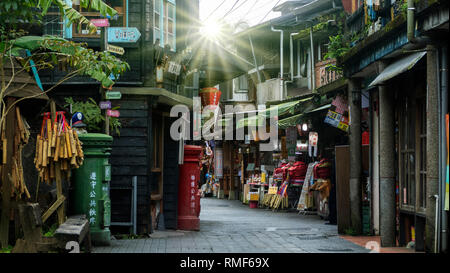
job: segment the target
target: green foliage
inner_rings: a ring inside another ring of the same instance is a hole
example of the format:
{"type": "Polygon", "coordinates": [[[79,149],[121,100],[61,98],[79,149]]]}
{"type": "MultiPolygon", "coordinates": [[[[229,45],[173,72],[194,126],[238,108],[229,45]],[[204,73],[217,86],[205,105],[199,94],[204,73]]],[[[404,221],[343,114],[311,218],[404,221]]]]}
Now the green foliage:
{"type": "Polygon", "coordinates": [[[348,42],[345,42],[343,34],[339,34],[335,36],[329,36],[328,52],[325,54],[325,58],[328,59],[336,59],[342,56],[350,49],[347,43],[348,42]]]}
{"type": "MultiPolygon", "coordinates": [[[[72,103],[72,113],[79,112],[83,113],[84,117],[84,122],[87,126],[87,131],[90,132],[98,132],[98,133],[102,132],[102,125],[106,118],[102,114],[100,108],[94,99],[90,98],[85,102],[79,101],[74,101],[72,97],[68,97],[70,98],[65,98],[66,106],[65,104],[66,109],[72,103]]],[[[117,135],[120,135],[120,130],[121,124],[118,118],[110,117],[110,130],[115,131],[117,135]]],[[[118,106],[112,109],[115,110],[120,108],[118,106]]]]}
{"type": "Polygon", "coordinates": [[[0,25],[2,26],[9,25],[13,28],[19,24],[24,23],[39,22],[42,17],[37,13],[32,10],[36,5],[36,0],[0,0],[0,25]]]}
{"type": "Polygon", "coordinates": [[[80,75],[86,75],[100,82],[106,88],[110,87],[115,83],[108,77],[112,74],[117,78],[125,71],[131,67],[128,64],[106,51],[98,52],[88,48],[86,44],[79,43],[52,36],[24,36],[8,41],[0,41],[0,56],[5,48],[10,50],[5,53],[20,57],[22,52],[26,49],[34,53],[33,56],[23,59],[22,66],[32,58],[38,69],[52,68],[56,65],[69,67],[74,70],[80,75]]]}
{"type": "Polygon", "coordinates": [[[406,15],[407,14],[408,6],[407,0],[403,0],[403,2],[400,7],[400,11],[404,14],[406,15]]]}
{"type": "Polygon", "coordinates": [[[43,229],[43,236],[46,237],[53,237],[57,228],[58,228],[58,224],[54,223],[53,225],[47,228],[46,227],[44,231],[43,229]]]}
{"type": "MultiPolygon", "coordinates": [[[[72,23],[76,23],[80,29],[82,24],[86,24],[88,28],[90,33],[95,33],[97,30],[96,26],[90,22],[87,18],[82,15],[76,10],[66,4],[64,0],[38,0],[43,9],[43,15],[47,12],[48,7],[50,6],[52,2],[56,4],[59,8],[62,14],[64,13],[69,22],[69,26],[72,23]]],[[[85,9],[89,10],[90,9],[99,10],[100,14],[106,17],[107,15],[114,16],[118,12],[110,7],[100,0],[80,0],[80,6],[85,9]]]]}
{"type": "MultiPolygon", "coordinates": [[[[324,58],[327,59],[336,59],[336,60],[346,54],[350,49],[349,45],[348,44],[345,40],[343,34],[339,34],[335,36],[329,36],[328,52],[325,54],[324,58]]],[[[336,71],[342,71],[342,68],[337,66],[333,64],[331,64],[327,66],[327,70],[328,69],[336,71]]]]}
{"type": "Polygon", "coordinates": [[[10,245],[7,246],[9,247],[2,248],[0,249],[0,253],[11,253],[11,250],[14,248],[10,245]]]}
{"type": "MultiPolygon", "coordinates": [[[[66,4],[65,0],[0,0],[0,25],[9,25],[8,29],[15,28],[18,24],[25,23],[39,23],[44,15],[46,15],[49,8],[53,5],[57,6],[62,14],[64,14],[68,21],[69,25],[73,23],[80,27],[85,24],[90,33],[95,33],[97,30],[96,26],[92,24],[89,20],[72,7],[66,4]]],[[[102,16],[106,17],[107,15],[114,16],[118,12],[100,0],[80,0],[80,6],[87,10],[98,10],[102,16]]]]}

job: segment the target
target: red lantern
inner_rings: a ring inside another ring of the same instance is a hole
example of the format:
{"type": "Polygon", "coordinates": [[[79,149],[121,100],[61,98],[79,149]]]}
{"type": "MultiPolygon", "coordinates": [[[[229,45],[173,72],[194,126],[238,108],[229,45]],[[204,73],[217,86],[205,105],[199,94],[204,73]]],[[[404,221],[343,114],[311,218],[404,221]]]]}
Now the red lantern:
{"type": "Polygon", "coordinates": [[[204,107],[210,105],[212,105],[217,106],[219,102],[221,94],[221,90],[220,92],[217,88],[204,88],[200,90],[199,94],[201,98],[203,108],[204,107]]]}

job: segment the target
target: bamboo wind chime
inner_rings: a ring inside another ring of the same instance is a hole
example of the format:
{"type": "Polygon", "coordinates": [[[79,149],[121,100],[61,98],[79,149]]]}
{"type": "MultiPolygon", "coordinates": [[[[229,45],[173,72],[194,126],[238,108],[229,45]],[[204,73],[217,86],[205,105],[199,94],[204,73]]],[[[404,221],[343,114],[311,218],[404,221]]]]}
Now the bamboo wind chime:
{"type": "MultiPolygon", "coordinates": [[[[22,156],[22,152],[23,148],[28,142],[30,134],[29,129],[30,127],[26,121],[21,115],[19,107],[15,107],[16,121],[14,132],[14,139],[8,141],[13,141],[12,166],[10,174],[10,179],[12,183],[11,192],[11,197],[17,200],[21,199],[24,193],[28,199],[30,195],[25,183],[23,172],[22,156]]],[[[8,139],[6,139],[6,128],[2,128],[1,138],[2,142],[1,148],[2,150],[2,164],[6,164],[7,160],[7,145],[8,139]]],[[[5,123],[2,124],[5,126],[5,123]]]]}
{"type": "Polygon", "coordinates": [[[278,208],[284,209],[289,207],[288,201],[288,197],[287,192],[288,182],[284,182],[276,194],[266,194],[263,199],[262,204],[267,207],[271,208],[274,210],[280,209],[278,208]]]}
{"type": "Polygon", "coordinates": [[[37,136],[36,147],[35,165],[39,173],[40,181],[50,184],[56,177],[56,171],[61,172],[69,181],[71,173],[71,169],[78,168],[83,163],[84,157],[81,140],[80,142],[78,135],[68,124],[66,120],[63,112],[58,112],[53,123],[50,117],[50,113],[45,113],[41,129],[41,133],[37,136]],[[61,164],[56,164],[58,162],[61,164]]]}

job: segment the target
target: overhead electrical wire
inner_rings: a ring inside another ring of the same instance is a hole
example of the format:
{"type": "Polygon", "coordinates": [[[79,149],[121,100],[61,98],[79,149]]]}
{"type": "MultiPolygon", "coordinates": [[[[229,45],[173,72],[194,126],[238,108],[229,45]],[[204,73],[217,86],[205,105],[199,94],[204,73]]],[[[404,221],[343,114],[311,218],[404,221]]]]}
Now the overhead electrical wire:
{"type": "Polygon", "coordinates": [[[246,0],[243,2],[238,6],[234,9],[231,10],[221,18],[223,19],[228,15],[239,9],[241,7],[247,2],[249,1],[247,0],[246,0]]]}
{"type": "MultiPolygon", "coordinates": [[[[256,6],[257,5],[253,5],[251,9],[246,12],[239,21],[241,21],[248,15],[250,14],[254,16],[252,16],[245,18],[245,22],[246,21],[250,24],[256,18],[260,18],[261,16],[261,15],[256,13],[261,10],[266,10],[265,7],[267,7],[270,3],[272,6],[273,1],[269,1],[271,0],[267,1],[261,6],[257,6],[256,10],[252,8],[256,6]],[[258,15],[255,15],[256,14],[258,15]]],[[[258,4],[265,1],[256,0],[256,1],[258,4]]]]}
{"type": "Polygon", "coordinates": [[[222,18],[223,20],[224,18],[225,17],[233,10],[236,5],[240,0],[236,0],[232,7],[231,8],[222,18]]]}
{"type": "Polygon", "coordinates": [[[227,1],[225,0],[223,0],[211,13],[203,20],[205,21],[215,12],[227,1]]]}
{"type": "Polygon", "coordinates": [[[267,14],[260,20],[258,24],[260,24],[262,21],[263,23],[263,21],[270,13],[273,9],[274,8],[275,8],[281,0],[276,1],[278,2],[273,6],[273,8],[271,8],[267,14]]]}

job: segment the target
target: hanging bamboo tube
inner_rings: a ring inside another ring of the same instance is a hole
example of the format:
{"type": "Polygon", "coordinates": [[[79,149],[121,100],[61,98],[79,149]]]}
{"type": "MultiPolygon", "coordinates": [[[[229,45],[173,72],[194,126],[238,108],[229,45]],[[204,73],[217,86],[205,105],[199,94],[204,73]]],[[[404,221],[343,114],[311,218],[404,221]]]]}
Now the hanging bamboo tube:
{"type": "Polygon", "coordinates": [[[43,141],[42,158],[42,166],[45,167],[47,166],[47,162],[48,158],[47,155],[47,151],[48,141],[46,140],[43,141]]]}
{"type": "Polygon", "coordinates": [[[61,140],[60,136],[56,136],[56,132],[55,134],[56,142],[55,147],[54,162],[57,162],[59,160],[60,154],[61,145],[60,144],[60,138],[61,140]]]}
{"type": "Polygon", "coordinates": [[[71,146],[70,141],[69,130],[66,130],[65,133],[65,139],[67,147],[67,157],[64,158],[69,158],[69,155],[72,155],[71,146]]]}
{"type": "Polygon", "coordinates": [[[50,147],[51,145],[51,143],[50,142],[52,138],[52,128],[53,128],[52,126],[51,119],[47,119],[47,138],[49,142],[50,147]]]}
{"type": "Polygon", "coordinates": [[[2,146],[3,155],[2,160],[3,164],[6,164],[7,162],[7,139],[3,139],[2,141],[3,147],[2,146]]]}
{"type": "Polygon", "coordinates": [[[43,140],[41,136],[38,136],[38,153],[37,157],[38,159],[37,164],[39,168],[42,166],[43,160],[42,161],[43,155],[43,140]]]}
{"type": "Polygon", "coordinates": [[[51,144],[51,140],[49,137],[48,141],[47,150],[47,158],[49,162],[52,157],[52,151],[51,144]]]}
{"type": "Polygon", "coordinates": [[[74,134],[75,134],[77,133],[72,130],[74,129],[70,129],[70,134],[69,132],[71,146],[72,154],[72,156],[76,156],[77,155],[77,151],[75,139],[74,134]]]}
{"type": "Polygon", "coordinates": [[[63,154],[64,152],[63,158],[66,159],[68,158],[68,146],[66,140],[67,139],[63,136],[62,140],[64,141],[63,150],[63,154]]]}
{"type": "Polygon", "coordinates": [[[57,137],[57,125],[56,122],[53,126],[52,139],[51,143],[51,147],[54,148],[56,147],[57,137]]]}
{"type": "Polygon", "coordinates": [[[77,155],[73,155],[70,161],[70,164],[73,165],[77,165],[76,156],[77,155]]]}
{"type": "Polygon", "coordinates": [[[78,157],[83,158],[84,158],[84,154],[82,148],[81,142],[78,137],[78,135],[75,131],[76,143],[77,141],[77,147],[78,157]]]}
{"type": "Polygon", "coordinates": [[[64,158],[64,152],[65,144],[64,135],[62,134],[59,136],[60,140],[59,149],[60,153],[59,156],[60,158],[64,158]]]}
{"type": "Polygon", "coordinates": [[[21,139],[25,139],[25,128],[23,124],[23,121],[21,116],[19,107],[16,107],[16,112],[17,124],[19,128],[20,136],[21,139]]]}

